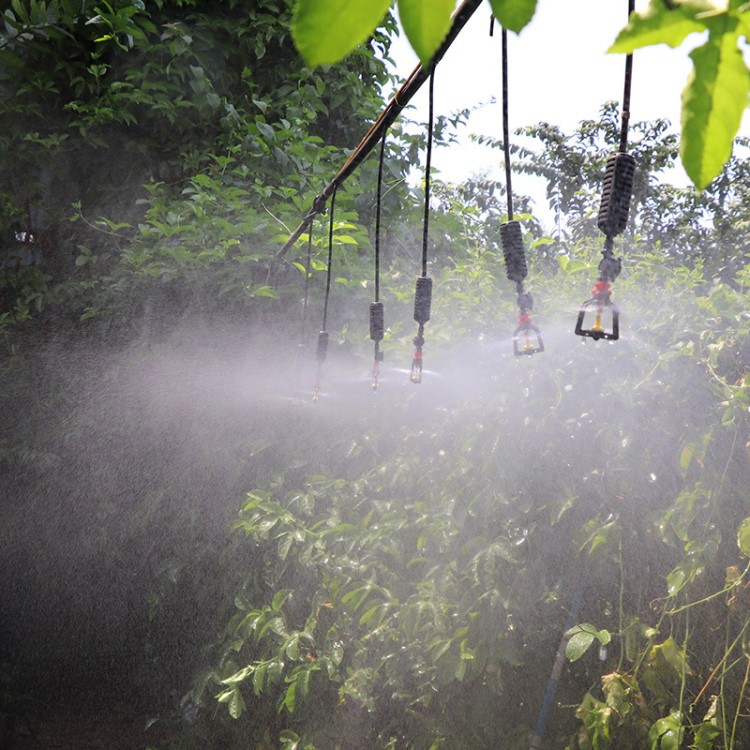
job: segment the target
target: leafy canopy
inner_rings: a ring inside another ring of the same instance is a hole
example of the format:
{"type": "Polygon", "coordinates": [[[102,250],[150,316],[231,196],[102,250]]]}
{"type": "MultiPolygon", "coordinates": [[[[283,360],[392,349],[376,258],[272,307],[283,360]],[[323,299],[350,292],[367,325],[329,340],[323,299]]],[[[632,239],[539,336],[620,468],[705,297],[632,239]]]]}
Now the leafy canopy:
{"type": "MultiPolygon", "coordinates": [[[[729,158],[750,91],[750,75],[739,44],[750,33],[750,7],[734,0],[721,9],[708,0],[687,0],[677,3],[652,0],[647,9],[633,14],[609,51],[619,53],[631,53],[636,49],[663,43],[676,48],[693,33],[708,32],[707,42],[690,53],[694,68],[683,92],[681,158],[686,171],[697,188],[703,189],[717,176],[729,158]]],[[[381,0],[365,4],[335,0],[298,0],[292,32],[296,46],[309,65],[338,62],[369,36],[385,16],[391,1],[381,0]]],[[[449,31],[453,0],[397,0],[398,12],[406,35],[423,66],[428,65],[449,31]]],[[[489,0],[494,15],[505,28],[518,33],[533,19],[537,0],[489,0]]]]}

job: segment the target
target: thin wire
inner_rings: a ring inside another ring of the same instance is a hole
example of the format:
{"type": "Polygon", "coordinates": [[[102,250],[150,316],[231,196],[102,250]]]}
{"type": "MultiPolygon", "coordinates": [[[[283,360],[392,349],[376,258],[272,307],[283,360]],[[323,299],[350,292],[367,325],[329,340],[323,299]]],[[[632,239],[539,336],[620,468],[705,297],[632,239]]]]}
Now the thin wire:
{"type": "Polygon", "coordinates": [[[380,153],[377,183],[376,206],[375,245],[375,256],[374,301],[379,303],[380,295],[380,246],[381,224],[382,193],[382,189],[384,166],[384,156],[387,131],[383,131],[380,153]]]}
{"type": "Polygon", "coordinates": [[[501,36],[502,42],[502,81],[503,103],[502,111],[503,121],[503,139],[505,166],[506,184],[506,191],[508,211],[508,221],[514,220],[511,174],[510,145],[508,103],[508,64],[507,41],[507,32],[505,28],[502,28],[501,36]]]}
{"type": "Polygon", "coordinates": [[[430,205],[431,177],[431,166],[433,139],[434,111],[434,66],[430,74],[429,87],[429,100],[428,133],[426,152],[425,181],[425,195],[423,225],[423,233],[421,267],[421,277],[427,277],[428,244],[430,205]]]}
{"type": "MultiPolygon", "coordinates": [[[[626,56],[623,100],[622,105],[620,139],[619,150],[622,154],[627,151],[630,113],[630,104],[632,81],[633,54],[631,53],[626,56]]],[[[635,0],[628,0],[628,20],[635,9],[635,0]]]]}
{"type": "Polygon", "coordinates": [[[314,224],[311,220],[309,227],[309,233],[305,271],[305,276],[304,295],[302,311],[301,329],[300,334],[301,334],[300,341],[305,341],[307,322],[307,313],[309,298],[309,286],[311,271],[311,260],[313,244],[313,228],[314,224]]]}
{"type": "Polygon", "coordinates": [[[329,230],[329,234],[327,268],[326,287],[325,291],[324,308],[322,326],[322,331],[326,331],[328,308],[329,304],[332,272],[333,233],[334,221],[334,214],[336,194],[335,188],[331,196],[329,230]]]}

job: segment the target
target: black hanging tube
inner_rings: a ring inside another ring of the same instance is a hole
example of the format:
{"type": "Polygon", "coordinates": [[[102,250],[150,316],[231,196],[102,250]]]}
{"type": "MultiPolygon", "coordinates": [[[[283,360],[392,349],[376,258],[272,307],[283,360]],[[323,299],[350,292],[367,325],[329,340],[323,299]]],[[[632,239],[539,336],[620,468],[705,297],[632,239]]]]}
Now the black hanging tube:
{"type": "MultiPolygon", "coordinates": [[[[592,297],[581,305],[575,327],[576,335],[594,339],[615,340],[619,339],[619,308],[611,301],[611,283],[619,276],[622,266],[621,259],[614,256],[614,237],[624,231],[627,225],[636,167],[635,160],[627,151],[630,114],[633,56],[629,53],[626,57],[620,131],[618,150],[608,158],[604,176],[597,225],[605,236],[602,258],[598,267],[598,278],[592,291],[592,297]],[[593,322],[586,327],[586,318],[591,313],[594,317],[593,322]]],[[[628,0],[628,18],[635,11],[635,0],[628,0]]]]}
{"type": "Polygon", "coordinates": [[[385,147],[387,132],[384,131],[381,143],[378,172],[376,201],[374,291],[374,301],[370,305],[369,311],[370,337],[374,343],[374,349],[372,373],[372,389],[375,393],[378,388],[380,369],[380,364],[384,359],[383,354],[380,350],[380,343],[384,336],[384,313],[383,304],[380,300],[380,250],[381,228],[382,191],[385,147]]]}
{"type": "Polygon", "coordinates": [[[430,76],[428,96],[429,103],[428,122],[428,128],[426,150],[425,181],[425,196],[423,216],[422,250],[421,261],[421,277],[427,277],[428,251],[429,224],[430,212],[431,182],[431,169],[434,123],[434,68],[430,76]]]}
{"type": "Polygon", "coordinates": [[[524,281],[528,273],[527,264],[520,223],[514,220],[510,142],[508,95],[508,66],[507,31],[504,27],[501,32],[502,50],[502,89],[503,97],[502,116],[508,221],[502,224],[500,228],[501,243],[506,267],[506,274],[509,280],[515,283],[519,310],[517,324],[513,337],[513,347],[515,356],[530,355],[544,351],[544,346],[539,329],[532,324],[530,314],[533,307],[533,297],[524,290],[524,281]]]}
{"type": "Polygon", "coordinates": [[[501,32],[502,52],[502,88],[503,102],[502,107],[503,129],[503,142],[505,165],[506,187],[506,191],[508,214],[508,221],[512,222],[514,218],[513,205],[512,180],[509,123],[508,90],[508,63],[507,40],[507,30],[503,27],[501,32]]]}
{"type": "Polygon", "coordinates": [[[317,402],[319,397],[320,384],[322,372],[322,368],[327,358],[329,338],[329,334],[327,330],[327,321],[330,295],[332,272],[333,234],[336,191],[334,190],[331,199],[329,214],[329,224],[327,270],[322,325],[318,338],[316,355],[317,365],[317,372],[313,392],[313,401],[317,402]]]}
{"type": "Polygon", "coordinates": [[[299,371],[300,365],[303,360],[307,330],[308,316],[309,286],[311,271],[311,266],[313,242],[313,222],[310,222],[305,269],[305,277],[303,301],[301,314],[300,327],[300,337],[296,352],[295,365],[295,371],[299,371]]]}
{"type": "Polygon", "coordinates": [[[433,140],[434,114],[434,65],[430,74],[429,87],[429,107],[426,152],[425,181],[425,199],[423,219],[423,227],[421,261],[421,274],[416,281],[413,319],[418,323],[418,331],[413,341],[415,349],[410,374],[410,379],[413,384],[420,384],[422,380],[424,336],[424,325],[429,321],[431,312],[432,279],[427,276],[429,233],[430,199],[431,183],[431,167],[433,140]]]}
{"type": "Polygon", "coordinates": [[[305,270],[305,277],[304,292],[301,321],[300,341],[304,342],[306,336],[307,320],[307,314],[309,298],[309,285],[310,281],[313,241],[313,222],[311,222],[309,228],[307,251],[305,270]]]}

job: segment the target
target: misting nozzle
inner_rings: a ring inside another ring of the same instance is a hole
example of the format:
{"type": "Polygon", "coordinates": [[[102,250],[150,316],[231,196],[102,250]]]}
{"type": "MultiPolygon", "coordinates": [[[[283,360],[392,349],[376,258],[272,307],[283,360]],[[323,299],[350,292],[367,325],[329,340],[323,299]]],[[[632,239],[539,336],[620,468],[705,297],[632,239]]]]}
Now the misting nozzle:
{"type": "Polygon", "coordinates": [[[619,340],[619,309],[611,300],[611,290],[609,282],[599,280],[592,291],[593,297],[582,304],[579,312],[575,329],[575,335],[592,338],[596,340],[619,340]],[[588,327],[584,326],[586,317],[592,313],[594,317],[593,321],[588,327]]]}
{"type": "Polygon", "coordinates": [[[420,384],[422,381],[422,369],[423,365],[422,352],[420,350],[415,351],[412,363],[410,377],[410,381],[414,384],[420,384]]]}
{"type": "Polygon", "coordinates": [[[513,336],[514,354],[517,356],[532,355],[536,353],[540,353],[544,351],[544,346],[539,328],[535,326],[531,323],[531,318],[527,312],[521,312],[518,316],[518,326],[514,332],[513,336]]]}

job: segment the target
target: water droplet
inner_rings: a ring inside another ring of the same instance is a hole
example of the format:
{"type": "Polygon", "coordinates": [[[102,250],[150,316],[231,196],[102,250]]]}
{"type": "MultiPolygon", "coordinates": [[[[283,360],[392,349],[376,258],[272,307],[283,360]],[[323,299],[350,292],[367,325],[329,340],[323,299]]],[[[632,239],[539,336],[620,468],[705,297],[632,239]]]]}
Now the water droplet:
{"type": "Polygon", "coordinates": [[[649,479],[651,482],[655,482],[657,479],[657,478],[656,474],[652,472],[652,473],[649,474],[649,479]]]}
{"type": "Polygon", "coordinates": [[[530,391],[528,387],[527,387],[523,389],[523,396],[525,397],[529,397],[530,395],[530,391]]]}
{"type": "Polygon", "coordinates": [[[573,390],[573,388],[572,384],[567,384],[564,388],[565,392],[569,392],[573,390]]]}

